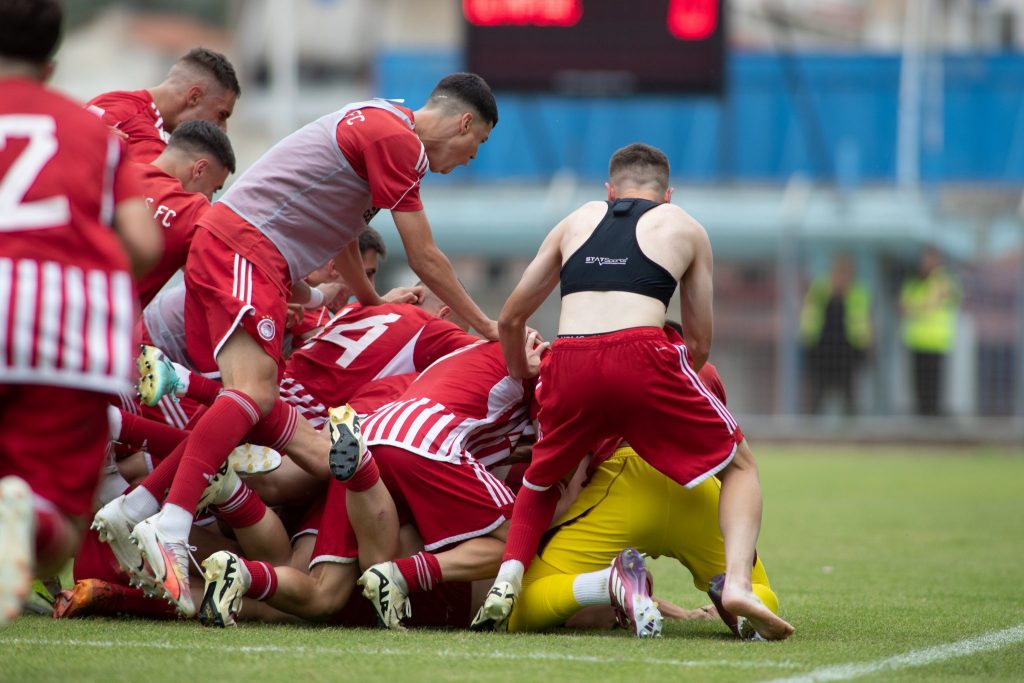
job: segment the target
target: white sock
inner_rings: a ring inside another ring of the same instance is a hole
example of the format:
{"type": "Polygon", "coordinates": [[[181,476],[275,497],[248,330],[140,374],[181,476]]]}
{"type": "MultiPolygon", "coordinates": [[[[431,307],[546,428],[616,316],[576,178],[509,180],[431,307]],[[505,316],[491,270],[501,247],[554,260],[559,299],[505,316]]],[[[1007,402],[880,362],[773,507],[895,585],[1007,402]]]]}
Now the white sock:
{"type": "Polygon", "coordinates": [[[522,580],[525,570],[524,565],[519,560],[505,560],[501,565],[495,581],[499,582],[503,581],[511,583],[515,587],[517,591],[521,588],[522,580]]]}
{"type": "Polygon", "coordinates": [[[108,422],[110,433],[110,439],[114,441],[118,440],[120,436],[122,427],[122,416],[120,410],[113,406],[107,406],[107,412],[108,422]]]}
{"type": "Polygon", "coordinates": [[[123,494],[125,490],[129,488],[130,484],[116,470],[105,474],[101,479],[96,495],[98,501],[101,506],[106,504],[123,494]]]}
{"type": "Polygon", "coordinates": [[[174,393],[178,396],[184,396],[186,393],[189,386],[190,376],[190,371],[183,366],[172,362],[172,367],[174,368],[178,381],[179,386],[174,393]]]}
{"type": "Polygon", "coordinates": [[[193,515],[183,508],[177,505],[168,503],[163,508],[155,522],[159,530],[173,539],[180,540],[187,540],[189,535],[193,520],[193,515]]]}
{"type": "Polygon", "coordinates": [[[144,486],[138,486],[126,495],[122,502],[122,511],[134,525],[160,511],[160,504],[150,492],[144,486]]]}
{"type": "Polygon", "coordinates": [[[611,567],[593,572],[577,575],[574,580],[573,587],[574,598],[581,607],[597,605],[610,605],[611,601],[608,584],[611,571],[611,567]]]}

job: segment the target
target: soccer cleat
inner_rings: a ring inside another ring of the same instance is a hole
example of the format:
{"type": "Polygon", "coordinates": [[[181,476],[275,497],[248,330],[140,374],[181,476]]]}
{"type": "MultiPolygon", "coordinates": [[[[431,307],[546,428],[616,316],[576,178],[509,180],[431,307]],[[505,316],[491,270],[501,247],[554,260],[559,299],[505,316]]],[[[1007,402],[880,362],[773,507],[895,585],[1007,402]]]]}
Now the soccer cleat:
{"type": "Polygon", "coordinates": [[[232,469],[242,477],[269,473],[279,468],[282,463],[282,455],[273,448],[246,443],[234,448],[229,456],[228,461],[232,469]]]}
{"type": "Polygon", "coordinates": [[[182,616],[189,618],[195,615],[195,608],[191,595],[189,579],[189,567],[190,551],[194,549],[188,545],[187,540],[168,540],[159,530],[153,519],[149,518],[136,525],[130,536],[131,541],[137,545],[143,561],[143,575],[156,586],[155,593],[171,602],[182,616]]]}
{"type": "Polygon", "coordinates": [[[659,637],[662,629],[662,616],[652,598],[653,580],[646,566],[643,556],[635,548],[624,548],[612,562],[608,583],[611,600],[619,625],[631,631],[636,637],[643,638],[659,637]]]}
{"type": "Polygon", "coordinates": [[[328,426],[331,439],[331,445],[329,457],[329,466],[332,474],[338,481],[346,481],[352,477],[358,468],[366,451],[366,447],[360,431],[359,420],[355,410],[346,404],[340,407],[332,408],[329,412],[328,426]]]}
{"type": "Polygon", "coordinates": [[[494,584],[470,626],[472,631],[507,631],[509,618],[514,608],[517,596],[517,591],[511,583],[502,581],[494,584]]]}
{"type": "Polygon", "coordinates": [[[230,461],[226,461],[213,475],[207,475],[208,484],[197,505],[196,514],[201,514],[212,504],[224,503],[234,491],[239,482],[238,474],[231,467],[230,461]]]}
{"type": "Polygon", "coordinates": [[[145,405],[151,407],[156,406],[163,396],[169,395],[177,402],[177,392],[181,387],[174,365],[159,348],[147,345],[141,345],[139,354],[136,360],[136,364],[139,374],[138,393],[141,400],[145,405]]]}
{"type": "Polygon", "coordinates": [[[151,590],[155,589],[155,584],[147,580],[143,569],[143,560],[138,548],[130,539],[134,525],[123,511],[123,503],[126,496],[121,495],[105,505],[95,514],[91,528],[97,532],[100,541],[108,544],[122,569],[128,574],[130,586],[151,590]]]}
{"type": "Polygon", "coordinates": [[[251,576],[242,561],[233,553],[226,551],[218,551],[202,562],[203,574],[206,581],[203,598],[199,611],[199,620],[203,625],[223,627],[236,625],[235,617],[240,610],[243,598],[251,584],[251,576]]]}
{"type": "Polygon", "coordinates": [[[710,580],[708,594],[715,606],[721,619],[740,639],[748,641],[762,641],[767,640],[757,632],[751,623],[745,617],[738,617],[724,608],[722,602],[722,594],[726,575],[722,573],[715,576],[710,580]]]}
{"type": "Polygon", "coordinates": [[[53,606],[52,615],[54,619],[61,619],[88,616],[97,612],[106,613],[110,611],[102,609],[115,599],[115,592],[119,587],[99,579],[85,579],[75,583],[72,589],[62,591],[58,594],[53,606]]]}
{"type": "Polygon", "coordinates": [[[27,483],[19,477],[9,476],[0,480],[0,626],[12,621],[20,614],[22,607],[30,592],[32,583],[35,541],[34,534],[35,521],[33,495],[27,483]]]}
{"type": "Polygon", "coordinates": [[[400,574],[394,562],[384,562],[372,566],[358,579],[357,583],[363,586],[363,595],[370,601],[374,608],[380,625],[389,629],[405,629],[401,619],[411,617],[411,606],[406,592],[401,587],[397,578],[400,574]]]}

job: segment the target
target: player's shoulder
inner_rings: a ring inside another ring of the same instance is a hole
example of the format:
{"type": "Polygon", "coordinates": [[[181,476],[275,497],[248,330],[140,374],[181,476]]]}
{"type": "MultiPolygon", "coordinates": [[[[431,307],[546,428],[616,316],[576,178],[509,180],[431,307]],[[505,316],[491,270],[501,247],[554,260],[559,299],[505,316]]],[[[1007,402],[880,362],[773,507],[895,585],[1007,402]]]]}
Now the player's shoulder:
{"type": "Polygon", "coordinates": [[[651,222],[675,232],[692,235],[706,233],[703,227],[696,219],[680,206],[669,203],[662,203],[651,210],[645,215],[651,222]]]}
{"type": "Polygon", "coordinates": [[[99,117],[83,108],[81,103],[56,90],[41,85],[30,89],[31,97],[21,101],[35,113],[51,116],[56,120],[58,132],[72,139],[86,136],[95,137],[105,142],[110,136],[109,130],[99,117]]]}
{"type": "Polygon", "coordinates": [[[88,102],[88,106],[102,110],[112,112],[137,111],[142,110],[150,106],[152,102],[152,98],[146,90],[130,91],[122,90],[108,92],[98,95],[88,102]]]}

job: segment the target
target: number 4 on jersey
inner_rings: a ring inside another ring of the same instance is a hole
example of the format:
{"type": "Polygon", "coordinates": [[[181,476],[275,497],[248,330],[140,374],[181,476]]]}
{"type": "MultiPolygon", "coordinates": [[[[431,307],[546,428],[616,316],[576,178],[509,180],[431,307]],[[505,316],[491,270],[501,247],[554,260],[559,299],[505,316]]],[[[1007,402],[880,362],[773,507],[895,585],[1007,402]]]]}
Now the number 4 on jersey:
{"type": "Polygon", "coordinates": [[[345,349],[344,353],[340,356],[336,362],[341,368],[346,368],[364,351],[368,348],[387,331],[389,325],[399,320],[401,315],[393,313],[371,316],[370,317],[349,323],[334,323],[327,328],[318,340],[329,342],[345,349]],[[346,333],[363,332],[356,338],[346,335],[346,333]]]}

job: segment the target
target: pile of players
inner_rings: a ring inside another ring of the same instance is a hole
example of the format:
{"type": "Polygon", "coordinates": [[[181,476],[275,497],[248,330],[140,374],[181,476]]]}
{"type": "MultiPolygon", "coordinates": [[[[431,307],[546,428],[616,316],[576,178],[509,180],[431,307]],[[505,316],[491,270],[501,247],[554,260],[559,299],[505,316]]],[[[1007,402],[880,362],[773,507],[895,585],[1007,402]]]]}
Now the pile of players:
{"type": "Polygon", "coordinates": [[[433,239],[419,194],[425,172],[447,173],[473,159],[499,120],[496,102],[483,78],[463,73],[446,76],[417,111],[380,98],[346,105],[305,126],[272,147],[211,204],[236,162],[225,129],[241,87],[223,55],[197,47],[174,65],[163,83],[147,90],[101,94],[83,107],[44,87],[61,29],[60,5],[54,0],[6,0],[0,7],[0,434],[0,621],[19,613],[33,575],[48,576],[75,552],[75,586],[56,597],[55,617],[121,613],[200,619],[205,625],[230,626],[239,614],[262,620],[299,619],[400,628],[423,625],[495,630],[619,624],[641,638],[660,634],[663,617],[719,616],[743,639],[781,639],[790,635],[755,549],[762,505],[756,465],[708,357],[711,339],[711,249],[705,229],[671,202],[668,159],[648,144],[631,144],[611,156],[607,201],[587,202],[552,229],[495,322],[476,306],[433,239]],[[379,209],[389,209],[418,284],[379,295],[372,280],[384,243],[367,225],[379,209]],[[693,613],[656,598],[644,555],[675,557],[715,605],[693,613]],[[525,322],[559,282],[563,301],[558,340],[548,345],[525,322]],[[668,303],[678,287],[685,338],[665,325],[668,303]],[[183,285],[164,286],[182,268],[183,285]]]}

